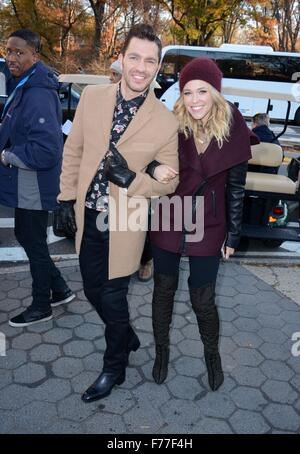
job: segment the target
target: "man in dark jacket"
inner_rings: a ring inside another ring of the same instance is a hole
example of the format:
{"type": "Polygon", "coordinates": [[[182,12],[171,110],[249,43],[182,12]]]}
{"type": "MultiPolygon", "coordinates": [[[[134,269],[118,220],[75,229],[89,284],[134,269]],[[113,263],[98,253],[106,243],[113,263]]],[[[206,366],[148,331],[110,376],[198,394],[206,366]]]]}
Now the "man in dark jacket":
{"type": "Polygon", "coordinates": [[[28,30],[21,29],[11,34],[8,39],[6,49],[6,60],[11,76],[7,82],[8,98],[3,110],[0,131],[0,148],[1,156],[0,175],[0,204],[15,208],[15,236],[28,255],[32,279],[32,304],[23,312],[9,321],[10,326],[21,327],[52,319],[52,307],[72,300],[75,296],[66,284],[59,271],[51,260],[47,245],[47,233],[48,211],[56,208],[56,199],[59,188],[59,179],[61,168],[63,143],[61,128],[61,108],[57,92],[58,82],[53,73],[39,60],[40,42],[39,35],[28,30]]]}

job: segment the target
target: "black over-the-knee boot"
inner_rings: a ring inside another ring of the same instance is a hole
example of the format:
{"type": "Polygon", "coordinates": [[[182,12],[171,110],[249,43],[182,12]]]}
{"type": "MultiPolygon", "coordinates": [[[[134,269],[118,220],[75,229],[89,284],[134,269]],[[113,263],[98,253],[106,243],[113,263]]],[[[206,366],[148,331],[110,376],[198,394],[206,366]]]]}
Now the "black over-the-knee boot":
{"type": "Polygon", "coordinates": [[[154,276],[154,287],[152,305],[152,320],[155,344],[156,351],[156,355],[152,373],[154,379],[157,384],[163,383],[167,377],[169,357],[169,330],[172,319],[173,308],[174,304],[174,296],[178,286],[178,274],[174,276],[155,273],[154,276]]]}
{"type": "Polygon", "coordinates": [[[215,283],[211,283],[199,288],[195,288],[189,287],[191,301],[193,309],[196,315],[200,334],[204,347],[204,351],[205,361],[208,373],[208,381],[211,389],[215,391],[220,387],[224,380],[224,376],[222,370],[221,359],[218,348],[219,336],[219,318],[217,308],[215,304],[215,283]]]}

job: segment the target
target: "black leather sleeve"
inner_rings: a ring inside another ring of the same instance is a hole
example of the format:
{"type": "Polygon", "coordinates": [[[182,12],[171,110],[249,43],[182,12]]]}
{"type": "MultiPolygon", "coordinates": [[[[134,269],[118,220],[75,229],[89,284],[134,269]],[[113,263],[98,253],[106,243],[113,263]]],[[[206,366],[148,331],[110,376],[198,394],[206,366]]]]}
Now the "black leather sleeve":
{"type": "Polygon", "coordinates": [[[243,202],[245,190],[246,177],[248,165],[248,162],[244,162],[230,169],[228,173],[226,189],[227,220],[227,235],[226,246],[236,249],[239,243],[242,224],[243,210],[243,202]]]}
{"type": "Polygon", "coordinates": [[[161,165],[161,163],[155,160],[153,160],[153,161],[149,163],[146,169],[146,173],[152,177],[154,179],[155,179],[154,174],[154,172],[157,166],[161,165]]]}

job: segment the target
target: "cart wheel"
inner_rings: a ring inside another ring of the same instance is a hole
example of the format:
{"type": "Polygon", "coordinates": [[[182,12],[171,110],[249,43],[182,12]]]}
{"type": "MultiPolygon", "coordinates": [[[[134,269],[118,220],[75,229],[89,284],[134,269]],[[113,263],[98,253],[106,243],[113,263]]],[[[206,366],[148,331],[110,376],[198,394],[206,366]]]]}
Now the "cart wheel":
{"type": "Polygon", "coordinates": [[[285,241],[281,240],[271,239],[267,239],[262,241],[265,246],[271,248],[277,248],[281,246],[281,244],[285,241]]]}

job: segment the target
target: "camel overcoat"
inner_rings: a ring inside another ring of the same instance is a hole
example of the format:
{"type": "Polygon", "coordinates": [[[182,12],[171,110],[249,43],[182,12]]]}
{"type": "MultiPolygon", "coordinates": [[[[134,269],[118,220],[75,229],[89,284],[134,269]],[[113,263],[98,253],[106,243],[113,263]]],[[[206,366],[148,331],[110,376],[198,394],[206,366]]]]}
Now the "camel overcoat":
{"type": "MultiPolygon", "coordinates": [[[[156,160],[178,170],[178,140],[177,135],[178,123],[174,115],[156,98],[154,92],[150,91],[142,105],[117,144],[117,148],[127,161],[128,167],[136,173],[136,177],[127,190],[121,188],[109,182],[110,199],[109,204],[109,279],[130,275],[138,269],[146,236],[149,198],[173,193],[178,183],[178,177],[167,184],[160,183],[145,173],[147,166],[151,161],[156,160]]],[[[86,194],[100,163],[108,149],[113,116],[116,100],[117,84],[106,86],[87,86],[83,92],[74,118],[73,125],[64,148],[62,171],[60,181],[60,193],[58,197],[59,201],[76,200],[75,208],[77,228],[76,239],[76,250],[79,255],[84,227],[84,217],[86,194]]]]}

